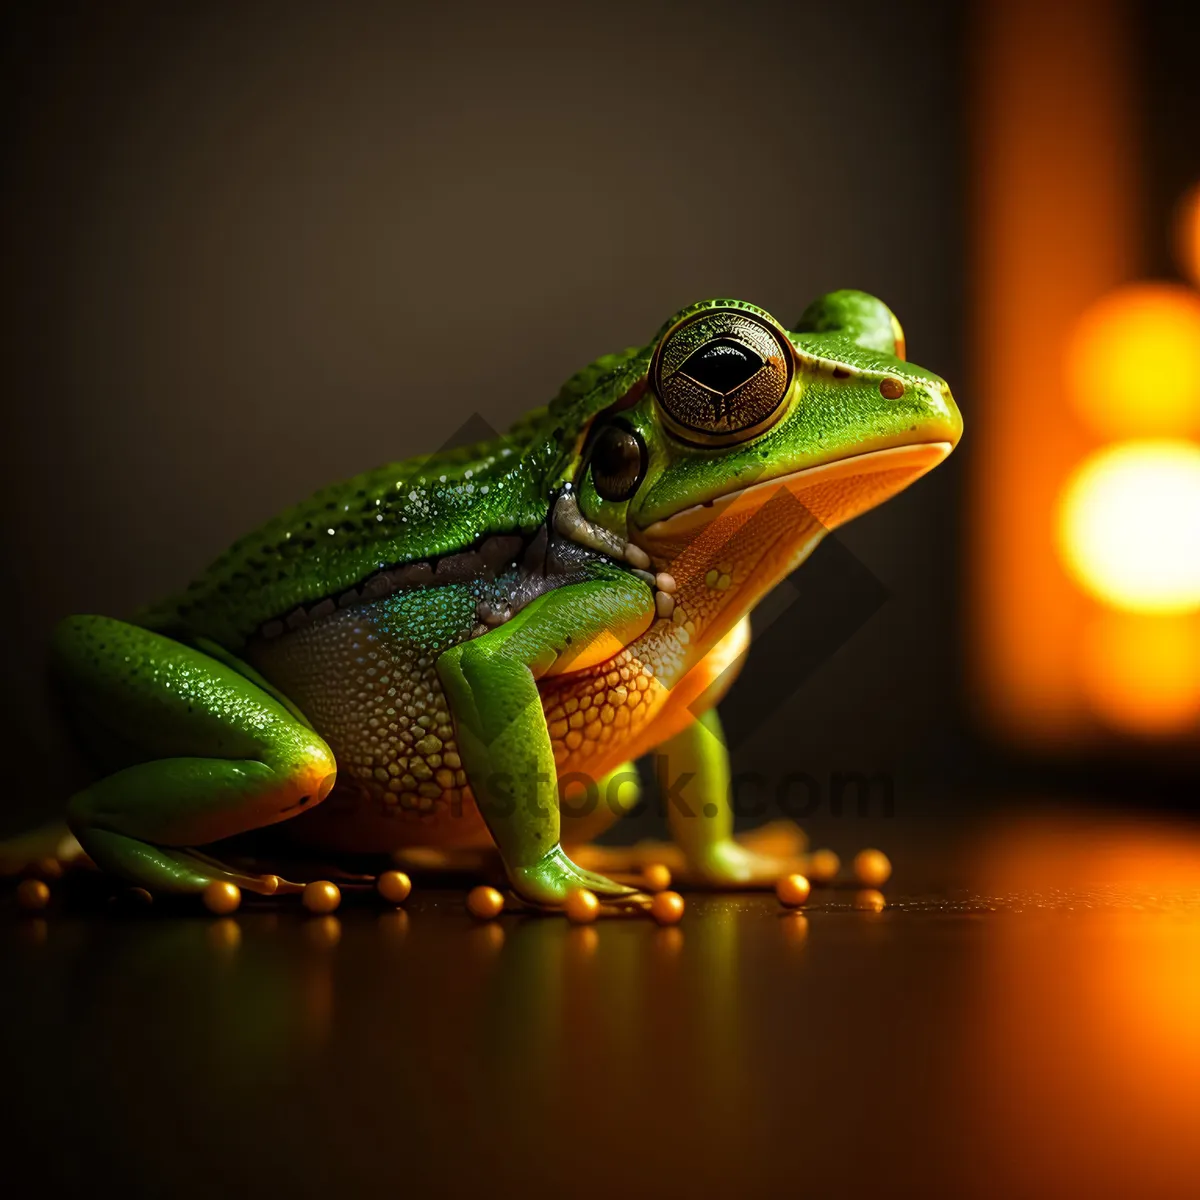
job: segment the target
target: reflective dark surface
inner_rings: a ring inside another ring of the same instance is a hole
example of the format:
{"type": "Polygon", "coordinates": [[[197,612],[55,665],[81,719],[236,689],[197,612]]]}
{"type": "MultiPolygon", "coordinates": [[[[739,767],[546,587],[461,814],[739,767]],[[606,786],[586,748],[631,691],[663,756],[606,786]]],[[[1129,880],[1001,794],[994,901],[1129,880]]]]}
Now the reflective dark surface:
{"type": "Polygon", "coordinates": [[[508,917],[484,926],[466,916],[461,891],[416,891],[402,912],[349,901],[337,917],[307,918],[296,907],[246,908],[234,918],[52,909],[44,919],[20,915],[7,895],[0,919],[0,1021],[6,1177],[34,1180],[39,1197],[107,1184],[128,1195],[533,1194],[759,1195],[789,1193],[980,1196],[1179,1196],[1196,1193],[1200,1167],[1200,844],[1195,830],[1079,816],[997,824],[936,854],[904,858],[884,912],[869,911],[852,890],[817,891],[803,913],[785,913],[771,896],[693,897],[680,927],[617,919],[577,928],[557,919],[508,917]],[[970,885],[922,892],[914,871],[970,885]]]}

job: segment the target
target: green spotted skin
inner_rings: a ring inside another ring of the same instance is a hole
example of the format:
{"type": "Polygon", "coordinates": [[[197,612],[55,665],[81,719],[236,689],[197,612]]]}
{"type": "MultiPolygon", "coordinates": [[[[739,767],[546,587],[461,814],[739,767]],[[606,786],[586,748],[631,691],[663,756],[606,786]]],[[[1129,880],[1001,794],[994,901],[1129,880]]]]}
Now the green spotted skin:
{"type": "Polygon", "coordinates": [[[585,424],[642,375],[650,352],[640,349],[602,357],[570,379],[550,406],[534,411],[497,440],[390,464],[320,491],[236,542],[182,593],[142,612],[140,620],[151,627],[203,636],[237,652],[264,622],[350,589],[381,569],[433,558],[467,548],[494,534],[530,534],[545,522],[552,493],[567,476],[585,424]]]}
{"type": "Polygon", "coordinates": [[[145,623],[166,628],[179,625],[236,650],[266,621],[351,588],[384,567],[426,559],[467,547],[494,532],[529,532],[545,520],[544,473],[557,449],[545,429],[530,429],[510,444],[478,446],[426,461],[416,460],[384,467],[322,491],[237,542],[182,594],[145,613],[145,623]]]}
{"type": "MultiPolygon", "coordinates": [[[[262,730],[273,726],[284,732],[274,748],[294,764],[324,753],[312,731],[294,720],[294,715],[270,695],[243,687],[244,676],[200,651],[129,624],[106,617],[82,616],[68,618],[57,626],[50,650],[55,668],[72,676],[72,698],[79,716],[89,718],[95,727],[112,724],[112,679],[123,679],[121,719],[139,731],[138,752],[128,756],[116,741],[104,748],[106,756],[116,760],[201,754],[217,758],[244,759],[263,756],[262,730]]],[[[332,759],[322,763],[324,775],[333,775],[332,759]]]]}

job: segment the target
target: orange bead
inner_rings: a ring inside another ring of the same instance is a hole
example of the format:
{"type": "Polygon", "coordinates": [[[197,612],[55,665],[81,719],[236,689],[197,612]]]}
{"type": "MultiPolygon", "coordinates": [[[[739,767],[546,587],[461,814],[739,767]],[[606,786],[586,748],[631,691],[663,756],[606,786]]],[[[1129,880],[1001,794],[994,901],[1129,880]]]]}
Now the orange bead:
{"type": "Polygon", "coordinates": [[[412,885],[409,875],[397,870],[391,870],[382,873],[377,879],[376,884],[379,895],[388,902],[397,905],[403,903],[411,893],[412,885]]]}
{"type": "Polygon", "coordinates": [[[19,884],[16,892],[16,896],[19,907],[26,911],[39,911],[46,908],[50,900],[51,893],[46,883],[40,879],[26,879],[19,884]]]}
{"type": "Polygon", "coordinates": [[[600,909],[600,902],[594,893],[587,889],[581,888],[570,892],[565,900],[564,909],[567,917],[572,923],[581,924],[587,924],[596,920],[600,909]]]}
{"type": "Polygon", "coordinates": [[[797,907],[805,903],[810,896],[811,888],[809,881],[803,874],[791,874],[780,878],[776,883],[775,891],[780,903],[787,907],[797,907]]]}
{"type": "Polygon", "coordinates": [[[892,866],[887,856],[877,849],[868,848],[858,852],[853,861],[853,868],[856,881],[865,888],[879,888],[890,878],[892,866]]]}
{"type": "Polygon", "coordinates": [[[864,889],[856,892],[854,899],[854,907],[859,910],[877,913],[881,913],[886,906],[886,900],[882,893],[874,889],[864,889]]]}
{"type": "Polygon", "coordinates": [[[305,886],[302,895],[302,901],[305,908],[311,913],[323,915],[333,913],[339,907],[341,900],[341,894],[339,888],[330,881],[319,880],[311,882],[305,886]]]}
{"type": "Polygon", "coordinates": [[[807,874],[810,881],[817,884],[829,884],[835,879],[840,868],[840,858],[830,849],[820,849],[813,852],[809,857],[807,874]]]}
{"type": "Polygon", "coordinates": [[[672,881],[671,872],[666,865],[659,863],[646,865],[642,871],[642,884],[645,891],[652,893],[658,893],[667,890],[670,886],[672,881]]]}
{"type": "Polygon", "coordinates": [[[650,912],[655,921],[662,925],[673,925],[678,923],[684,914],[685,903],[682,897],[677,892],[669,891],[663,891],[654,896],[650,906],[650,912]]]}
{"type": "Polygon", "coordinates": [[[241,902],[241,891],[237,885],[228,881],[214,880],[207,885],[202,894],[202,899],[205,906],[210,912],[216,915],[227,915],[237,910],[241,902]]]}
{"type": "Polygon", "coordinates": [[[500,915],[504,907],[504,899],[502,894],[494,888],[486,886],[480,886],[471,890],[467,897],[467,907],[471,915],[481,920],[491,920],[500,915]]]}

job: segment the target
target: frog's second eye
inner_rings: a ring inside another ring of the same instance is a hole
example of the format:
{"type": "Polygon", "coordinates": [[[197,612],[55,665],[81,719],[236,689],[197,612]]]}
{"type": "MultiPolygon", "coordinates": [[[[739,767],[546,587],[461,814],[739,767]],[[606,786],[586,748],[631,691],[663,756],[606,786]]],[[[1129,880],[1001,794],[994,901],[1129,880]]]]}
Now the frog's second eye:
{"type": "Polygon", "coordinates": [[[624,426],[613,424],[602,427],[594,440],[591,452],[592,481],[599,496],[605,500],[617,502],[627,500],[635,493],[645,474],[648,458],[645,444],[638,435],[624,426]]]}
{"type": "Polygon", "coordinates": [[[741,309],[707,309],[681,321],[668,331],[658,346],[651,372],[653,387],[671,430],[683,438],[710,444],[744,440],[766,429],[781,410],[793,377],[793,356],[783,333],[758,315],[741,309]]]}

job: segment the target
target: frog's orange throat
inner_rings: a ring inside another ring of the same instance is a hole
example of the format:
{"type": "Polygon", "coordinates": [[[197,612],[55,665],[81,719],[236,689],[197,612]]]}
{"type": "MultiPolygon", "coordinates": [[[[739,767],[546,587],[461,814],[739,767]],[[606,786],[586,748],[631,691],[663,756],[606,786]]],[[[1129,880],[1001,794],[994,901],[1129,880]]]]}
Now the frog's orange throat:
{"type": "Polygon", "coordinates": [[[636,758],[686,726],[699,713],[718,701],[733,679],[749,644],[744,617],[769,590],[800,565],[827,532],[891,497],[941,462],[951,452],[951,443],[933,442],[874,451],[765,481],[686,510],[648,527],[636,539],[658,567],[675,577],[674,608],[669,617],[656,618],[643,633],[605,661],[545,684],[542,693],[559,773],[577,770],[598,777],[627,759],[636,758]]]}
{"type": "MultiPolygon", "coordinates": [[[[807,558],[825,534],[890,498],[945,459],[953,447],[947,441],[890,448],[854,456],[755,484],[650,525],[638,539],[656,562],[665,562],[677,585],[672,623],[687,630],[695,653],[702,656],[775,586],[807,558]]],[[[663,682],[672,687],[678,680],[663,678],[663,682]]]]}

